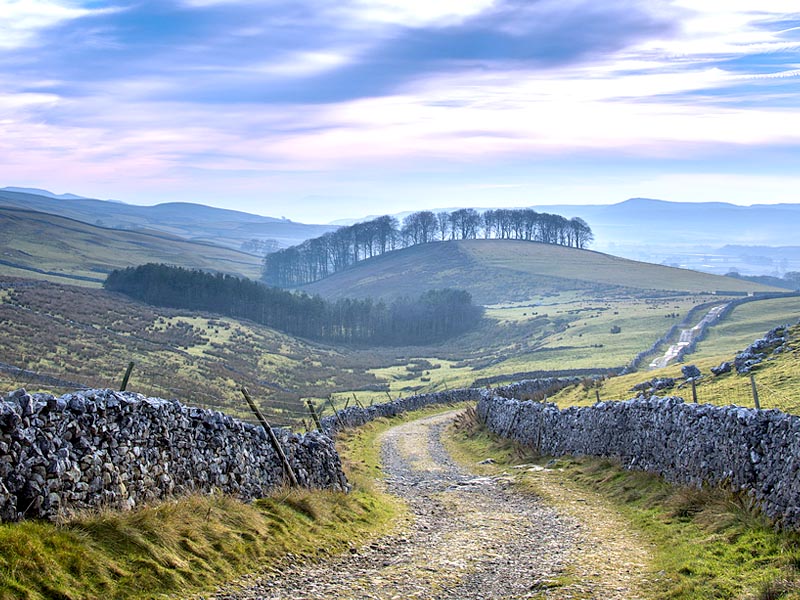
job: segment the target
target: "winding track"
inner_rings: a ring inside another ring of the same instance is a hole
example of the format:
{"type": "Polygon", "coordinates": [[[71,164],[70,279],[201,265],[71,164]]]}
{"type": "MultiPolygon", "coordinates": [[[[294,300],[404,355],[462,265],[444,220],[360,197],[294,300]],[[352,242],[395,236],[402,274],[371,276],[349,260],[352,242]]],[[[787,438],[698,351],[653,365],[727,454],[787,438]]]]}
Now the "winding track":
{"type": "MultiPolygon", "coordinates": [[[[479,477],[452,462],[441,442],[442,429],[454,418],[452,412],[397,426],[385,433],[381,441],[386,490],[407,500],[412,515],[399,534],[387,536],[351,553],[311,564],[292,563],[276,573],[254,574],[217,591],[211,598],[218,600],[367,598],[371,599],[420,598],[441,599],[528,598],[579,598],[628,599],[637,597],[634,589],[640,564],[624,570],[615,565],[608,574],[597,563],[587,564],[583,556],[610,540],[597,540],[587,526],[547,505],[541,498],[511,487],[514,476],[479,477]]],[[[620,562],[613,556],[605,562],[620,562]]],[[[609,551],[613,553],[613,539],[609,551]]]]}

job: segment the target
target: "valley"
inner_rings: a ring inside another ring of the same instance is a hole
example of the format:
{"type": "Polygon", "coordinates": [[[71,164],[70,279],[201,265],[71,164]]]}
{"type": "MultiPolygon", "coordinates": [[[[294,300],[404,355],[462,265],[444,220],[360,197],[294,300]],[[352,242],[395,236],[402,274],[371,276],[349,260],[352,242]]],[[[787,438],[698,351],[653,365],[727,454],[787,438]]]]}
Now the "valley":
{"type": "MultiPolygon", "coordinates": [[[[644,381],[673,379],[673,385],[658,392],[692,398],[681,367],[694,363],[703,375],[695,384],[700,403],[753,405],[750,374],[710,372],[776,326],[791,325],[783,349],[752,368],[763,406],[799,415],[800,295],[764,283],[644,263],[587,250],[519,240],[471,239],[421,244],[364,260],[300,290],[333,302],[353,296],[388,303],[445,287],[466,289],[483,309],[483,317],[464,333],[424,345],[314,341],[249,321],[206,311],[151,306],[100,286],[109,271],[152,261],[235,276],[260,277],[261,261],[252,255],[159,233],[107,229],[41,213],[0,208],[5,228],[4,254],[9,260],[0,269],[0,388],[59,393],[82,388],[118,388],[128,363],[135,363],[127,390],[227,414],[255,423],[240,390],[246,386],[271,425],[302,432],[312,427],[307,402],[324,419],[340,409],[464,387],[495,388],[514,381],[557,375],[577,377],[579,381],[546,398],[562,407],[632,398],[644,381]],[[717,316],[683,361],[651,370],[647,365],[710,315],[717,316]]],[[[165,532],[149,534],[147,552],[162,559],[132,567],[153,589],[181,595],[228,581],[213,597],[250,598],[281,588],[315,597],[380,590],[384,595],[452,587],[457,597],[479,597],[496,583],[499,563],[504,584],[546,595],[669,598],[677,585],[703,597],[719,588],[728,592],[756,589],[767,572],[771,586],[794,574],[783,558],[797,551],[791,534],[771,533],[751,511],[727,497],[690,497],[650,475],[628,474],[597,460],[559,459],[556,465],[487,435],[465,413],[410,423],[386,434],[383,457],[376,434],[394,423],[385,420],[336,438],[353,488],[352,493],[282,491],[250,507],[228,498],[167,500],[132,512],[69,520],[64,535],[89,538],[99,561],[119,543],[118,526],[135,539],[143,526],[165,532]],[[207,513],[214,526],[199,533],[184,528],[184,511],[207,513]],[[772,545],[735,578],[728,573],[759,541],[772,545]],[[553,559],[547,564],[524,552],[534,537],[553,559]],[[197,555],[210,556],[219,573],[188,567],[197,555]],[[691,571],[713,554],[718,562],[698,575],[691,571]],[[738,538],[736,544],[707,540],[718,533],[738,538]],[[493,548],[489,553],[467,543],[473,536],[493,548]],[[493,509],[498,500],[515,507],[513,514],[493,509]],[[538,524],[524,527],[518,516],[530,515],[538,524]],[[270,573],[253,573],[265,560],[270,573]],[[295,550],[312,562],[294,562],[295,550]],[[230,541],[242,530],[247,543],[230,541]],[[239,559],[243,547],[256,558],[239,559]],[[538,573],[533,589],[526,573],[538,573]],[[342,589],[342,572],[353,576],[342,589]]],[[[59,578],[58,589],[130,586],[128,579],[104,572],[102,581],[64,575],[61,557],[49,561],[59,578]]],[[[56,535],[44,524],[27,534],[24,524],[7,527],[30,546],[56,535]]],[[[32,577],[11,579],[9,585],[48,590],[49,582],[32,577]]],[[[431,407],[400,418],[407,421],[444,409],[431,407]]],[[[28,549],[8,554],[8,561],[30,560],[28,549]]],[[[122,565],[143,546],[119,556],[122,565]]]]}

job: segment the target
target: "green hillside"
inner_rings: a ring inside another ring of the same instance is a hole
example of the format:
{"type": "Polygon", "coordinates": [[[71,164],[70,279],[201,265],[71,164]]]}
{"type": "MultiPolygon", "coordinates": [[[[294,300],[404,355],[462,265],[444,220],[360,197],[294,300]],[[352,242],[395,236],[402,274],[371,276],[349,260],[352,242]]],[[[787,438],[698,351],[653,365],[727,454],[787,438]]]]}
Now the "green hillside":
{"type": "Polygon", "coordinates": [[[664,368],[653,370],[644,370],[623,376],[609,378],[594,386],[581,384],[564,390],[552,397],[552,401],[564,406],[594,404],[598,395],[603,400],[625,400],[636,396],[638,392],[632,390],[634,385],[656,378],[676,378],[676,386],[657,393],[662,396],[680,396],[691,403],[692,399],[691,387],[684,383],[681,369],[684,365],[695,364],[703,374],[695,386],[699,402],[722,405],[754,406],[752,383],[749,374],[739,374],[735,370],[716,376],[710,370],[724,361],[733,361],[736,354],[765,334],[768,329],[786,324],[790,325],[788,346],[782,353],[772,355],[752,370],[762,409],[776,408],[794,414],[800,414],[800,381],[797,376],[800,369],[800,325],[796,324],[800,316],[800,298],[786,300],[783,307],[762,305],[767,301],[759,301],[735,311],[719,325],[713,327],[709,342],[698,344],[698,352],[686,356],[683,363],[674,363],[664,368]],[[769,311],[773,309],[775,313],[766,312],[754,319],[755,310],[769,311]],[[746,340],[732,331],[750,332],[746,340]],[[767,328],[755,332],[755,328],[759,322],[767,328]]]}
{"type": "Polygon", "coordinates": [[[461,240],[418,245],[363,261],[351,268],[304,287],[304,291],[332,298],[349,296],[392,298],[405,295],[414,296],[427,289],[445,287],[461,288],[470,291],[477,302],[487,304],[528,300],[539,295],[571,291],[588,292],[593,296],[612,295],[616,292],[639,290],[662,292],[705,293],[735,292],[740,293],[777,291],[782,290],[745,281],[693,271],[634,261],[597,252],[539,243],[509,240],[461,240]]]}
{"type": "Polygon", "coordinates": [[[128,230],[157,232],[161,234],[177,236],[187,240],[210,243],[239,250],[242,243],[253,239],[270,240],[280,247],[292,246],[337,228],[329,225],[309,225],[280,218],[268,217],[198,204],[179,202],[166,203],[153,206],[141,206],[109,201],[77,197],[55,198],[42,190],[6,188],[0,190],[0,207],[39,211],[104,227],[128,230]]]}
{"type": "Polygon", "coordinates": [[[88,285],[99,285],[112,269],[154,262],[161,262],[186,267],[222,272],[254,278],[259,277],[261,262],[258,257],[218,246],[187,241],[167,234],[135,232],[103,228],[55,215],[20,209],[0,208],[0,275],[32,277],[88,285]]]}

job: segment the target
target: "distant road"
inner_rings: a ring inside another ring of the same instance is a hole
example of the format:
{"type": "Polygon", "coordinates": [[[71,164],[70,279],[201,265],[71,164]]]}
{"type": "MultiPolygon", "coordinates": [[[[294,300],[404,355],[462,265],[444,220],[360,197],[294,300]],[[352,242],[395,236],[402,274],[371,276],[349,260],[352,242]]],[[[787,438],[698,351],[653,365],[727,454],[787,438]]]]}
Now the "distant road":
{"type": "Polygon", "coordinates": [[[728,305],[727,303],[713,307],[696,325],[689,329],[683,329],[680,334],[678,342],[670,346],[664,355],[652,361],[649,365],[651,369],[656,369],[665,367],[672,361],[704,331],[706,327],[712,324],[719,319],[721,313],[728,305]]]}

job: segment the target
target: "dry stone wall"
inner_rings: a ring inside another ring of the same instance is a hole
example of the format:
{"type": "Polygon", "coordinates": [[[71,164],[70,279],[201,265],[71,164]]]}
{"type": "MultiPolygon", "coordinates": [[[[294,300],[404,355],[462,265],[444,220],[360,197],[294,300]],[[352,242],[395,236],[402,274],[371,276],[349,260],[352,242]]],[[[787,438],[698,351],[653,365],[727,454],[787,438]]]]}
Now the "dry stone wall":
{"type": "Polygon", "coordinates": [[[483,393],[478,405],[478,416],[493,433],[513,439],[547,456],[582,455],[618,458],[624,467],[655,473],[674,483],[697,487],[704,485],[722,485],[750,494],[767,515],[783,527],[800,528],[800,417],[773,410],[762,411],[734,406],[722,407],[689,403],[675,397],[639,398],[622,402],[598,403],[590,407],[574,407],[562,410],[553,404],[504,398],[487,391],[483,393]]]}
{"type": "MultiPolygon", "coordinates": [[[[174,401],[109,390],[88,390],[57,397],[47,394],[29,394],[20,389],[0,400],[0,520],[9,521],[32,518],[55,519],[74,510],[101,507],[128,508],[174,494],[219,491],[247,500],[261,497],[283,483],[283,468],[263,429],[214,411],[188,407],[174,401]]],[[[338,455],[330,438],[319,433],[299,435],[280,429],[275,430],[301,486],[342,490],[348,488],[338,455]]]]}
{"type": "MultiPolygon", "coordinates": [[[[470,401],[477,402],[484,393],[481,388],[465,388],[446,391],[415,395],[365,407],[350,406],[343,410],[338,411],[338,415],[330,415],[320,420],[324,430],[331,435],[344,429],[357,427],[380,417],[390,417],[436,404],[451,404],[470,401]]],[[[578,378],[543,378],[522,381],[494,388],[494,393],[509,397],[522,394],[531,394],[545,390],[549,392],[580,382],[578,378]]]]}
{"type": "Polygon", "coordinates": [[[331,415],[321,419],[321,424],[326,433],[332,435],[341,430],[360,426],[375,419],[383,417],[390,417],[436,404],[449,404],[467,401],[477,402],[481,395],[481,389],[467,388],[405,397],[389,402],[364,407],[350,406],[343,410],[338,411],[338,416],[331,415]]]}

